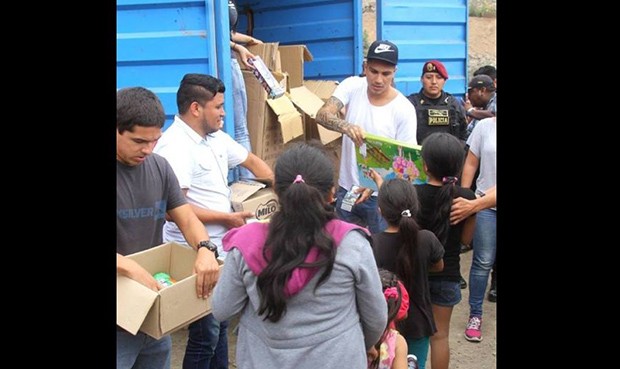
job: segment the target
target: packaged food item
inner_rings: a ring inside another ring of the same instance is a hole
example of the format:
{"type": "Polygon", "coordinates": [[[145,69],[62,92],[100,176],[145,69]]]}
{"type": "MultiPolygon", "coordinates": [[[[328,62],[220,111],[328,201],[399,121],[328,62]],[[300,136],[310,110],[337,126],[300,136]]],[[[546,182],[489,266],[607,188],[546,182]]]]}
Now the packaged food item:
{"type": "Polygon", "coordinates": [[[254,59],[250,58],[248,59],[248,63],[254,66],[253,73],[263,87],[267,91],[269,98],[274,99],[284,95],[285,91],[275,78],[263,61],[260,56],[256,56],[254,59]]]}
{"type": "Polygon", "coordinates": [[[176,282],[166,273],[164,272],[158,272],[153,275],[153,276],[163,287],[167,287],[170,286],[176,282]]]}

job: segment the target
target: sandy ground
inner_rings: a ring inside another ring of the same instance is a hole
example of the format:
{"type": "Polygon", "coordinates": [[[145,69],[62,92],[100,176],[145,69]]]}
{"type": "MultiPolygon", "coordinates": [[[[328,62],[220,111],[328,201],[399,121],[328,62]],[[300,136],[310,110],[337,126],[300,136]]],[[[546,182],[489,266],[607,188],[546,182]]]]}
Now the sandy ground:
{"type": "MultiPolygon", "coordinates": [[[[464,330],[469,315],[468,289],[462,290],[462,301],[454,308],[451,324],[450,340],[451,360],[450,369],[496,369],[496,303],[490,303],[486,298],[483,306],[484,310],[482,330],[483,336],[482,342],[474,343],[467,341],[464,337],[464,330]]],[[[170,369],[181,369],[187,336],[187,329],[182,329],[172,334],[173,342],[172,364],[170,369]]],[[[236,336],[229,330],[229,355],[230,363],[229,368],[238,368],[235,364],[235,348],[236,336]]],[[[465,278],[468,278],[471,264],[472,252],[461,254],[461,270],[465,278]]],[[[427,368],[432,369],[429,359],[427,363],[427,368]]],[[[232,322],[231,329],[236,324],[232,322]]]]}

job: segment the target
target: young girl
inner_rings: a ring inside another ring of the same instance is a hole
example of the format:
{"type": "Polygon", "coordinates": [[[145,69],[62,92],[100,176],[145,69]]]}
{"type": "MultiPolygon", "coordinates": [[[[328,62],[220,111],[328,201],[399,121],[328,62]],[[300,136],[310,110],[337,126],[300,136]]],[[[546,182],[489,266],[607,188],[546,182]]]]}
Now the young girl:
{"type": "Polygon", "coordinates": [[[444,266],[442,271],[429,273],[430,294],[432,305],[432,309],[437,331],[430,339],[431,353],[431,363],[433,369],[448,369],[450,360],[449,337],[449,329],[453,307],[461,301],[460,276],[460,244],[470,244],[475,224],[475,215],[456,225],[450,225],[450,214],[453,198],[462,197],[468,199],[475,199],[475,195],[471,190],[462,188],[456,184],[460,175],[464,159],[464,151],[461,142],[453,135],[443,132],[430,134],[423,142],[421,154],[423,161],[423,166],[428,178],[427,183],[415,186],[420,203],[420,211],[418,215],[419,225],[424,229],[432,231],[442,243],[445,251],[443,258],[444,266]]]}
{"type": "Polygon", "coordinates": [[[436,331],[431,304],[428,282],[428,271],[441,271],[443,267],[443,258],[444,250],[442,244],[433,233],[427,230],[421,230],[414,218],[418,212],[418,201],[415,188],[406,179],[392,179],[384,182],[376,171],[371,170],[371,175],[379,187],[378,204],[381,213],[388,223],[388,228],[383,232],[373,235],[373,248],[378,267],[387,269],[400,276],[410,296],[411,305],[408,317],[397,325],[400,333],[406,338],[408,346],[408,353],[417,356],[419,369],[425,369],[426,360],[428,353],[429,339],[436,331]]]}
{"type": "Polygon", "coordinates": [[[364,368],[368,365],[367,352],[381,337],[387,322],[387,309],[379,275],[367,234],[363,228],[337,219],[331,203],[335,192],[332,160],[320,149],[305,143],[293,146],[280,155],[275,166],[274,190],[278,197],[280,207],[268,223],[250,223],[230,230],[223,239],[224,250],[229,252],[212,296],[213,315],[218,321],[227,320],[240,313],[236,357],[238,368],[268,369],[281,368],[314,369],[364,368]]]}
{"type": "Polygon", "coordinates": [[[375,360],[369,360],[368,369],[408,369],[407,356],[407,343],[405,339],[396,329],[395,323],[402,320],[407,317],[409,306],[409,296],[405,287],[395,274],[385,269],[380,269],[379,272],[386,301],[388,310],[387,325],[381,338],[371,349],[369,353],[375,360]]]}

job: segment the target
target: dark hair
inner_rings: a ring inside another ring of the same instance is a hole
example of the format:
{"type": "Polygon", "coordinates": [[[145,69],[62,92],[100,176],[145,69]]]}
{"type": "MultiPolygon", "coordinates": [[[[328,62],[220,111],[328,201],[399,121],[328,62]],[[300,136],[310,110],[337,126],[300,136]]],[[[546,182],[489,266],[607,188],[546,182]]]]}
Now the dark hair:
{"type": "Polygon", "coordinates": [[[286,298],[284,288],[295,268],[325,267],[315,288],[325,281],[331,273],[335,258],[334,239],[323,230],[327,222],[335,218],[333,208],[327,203],[328,197],[334,185],[333,162],[320,148],[306,143],[291,145],[278,159],[275,166],[275,181],[274,188],[279,200],[280,208],[271,218],[268,234],[262,254],[268,262],[265,268],[258,277],[257,284],[260,294],[259,314],[265,314],[265,318],[276,323],[286,312],[286,298]],[[304,263],[307,253],[314,247],[318,248],[321,257],[314,263],[304,263]],[[294,183],[298,175],[304,180],[294,183]]]}
{"type": "MultiPolygon", "coordinates": [[[[387,315],[387,320],[386,327],[379,341],[374,345],[378,352],[380,352],[380,346],[385,341],[386,337],[389,332],[391,323],[394,322],[401,307],[403,293],[401,289],[401,285],[398,283],[399,279],[396,274],[388,270],[379,267],[379,272],[383,292],[388,288],[393,287],[397,288],[398,292],[397,298],[386,298],[387,308],[388,308],[387,315]]],[[[380,358],[379,356],[369,365],[368,369],[374,369],[378,368],[380,358]]]]}
{"type": "Polygon", "coordinates": [[[496,69],[494,66],[490,65],[486,65],[477,69],[473,74],[474,76],[481,75],[486,75],[490,77],[491,79],[495,80],[496,78],[496,69]]]}
{"type": "Polygon", "coordinates": [[[133,132],[134,126],[153,127],[157,127],[162,128],[165,121],[165,115],[163,107],[158,97],[151,91],[142,87],[131,87],[121,89],[117,91],[117,101],[116,105],[117,111],[117,131],[122,134],[126,130],[133,132]]]}
{"type": "Polygon", "coordinates": [[[433,232],[440,241],[445,246],[447,241],[450,225],[450,212],[453,199],[456,193],[456,177],[460,176],[464,159],[464,151],[461,142],[454,136],[445,132],[435,132],[425,138],[422,144],[421,156],[427,168],[427,171],[430,176],[443,182],[443,184],[435,198],[434,211],[430,213],[431,217],[425,227],[433,232]]]}
{"type": "Polygon", "coordinates": [[[418,233],[420,228],[415,218],[418,212],[419,204],[415,187],[405,179],[395,178],[384,182],[379,189],[377,201],[382,215],[390,226],[398,226],[400,235],[403,243],[397,252],[396,260],[399,260],[395,268],[395,272],[401,277],[406,286],[413,286],[413,260],[417,259],[418,237],[418,233]],[[407,209],[410,216],[407,216],[407,209]]]}
{"type": "Polygon", "coordinates": [[[197,101],[201,106],[213,99],[216,94],[225,92],[225,87],[222,81],[219,79],[209,75],[203,74],[190,73],[185,75],[182,80],[176,96],[178,110],[179,114],[185,114],[188,110],[193,101],[197,101]]]}

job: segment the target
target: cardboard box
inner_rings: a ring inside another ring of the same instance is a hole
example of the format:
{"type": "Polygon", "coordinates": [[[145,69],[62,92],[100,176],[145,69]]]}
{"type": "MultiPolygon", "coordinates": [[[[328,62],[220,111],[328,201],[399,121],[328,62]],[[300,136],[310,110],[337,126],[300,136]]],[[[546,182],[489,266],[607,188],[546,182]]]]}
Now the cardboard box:
{"type": "Polygon", "coordinates": [[[170,242],[153,248],[125,256],[135,261],[152,274],[159,272],[168,273],[177,283],[156,292],[133,280],[124,276],[117,275],[117,324],[126,330],[135,335],[139,330],[156,339],[160,338],[210,313],[211,309],[211,297],[205,300],[196,297],[196,276],[192,274],[197,251],[174,242],[170,242]]]}
{"type": "MultiPolygon", "coordinates": [[[[282,72],[280,60],[279,47],[279,42],[270,42],[268,43],[258,44],[245,47],[253,54],[261,58],[269,70],[277,72],[282,72]]],[[[236,52],[235,55],[238,59],[238,55],[236,52]]],[[[243,65],[241,61],[239,65],[243,65]]]]}
{"type": "Polygon", "coordinates": [[[279,202],[277,197],[272,188],[266,188],[266,184],[255,181],[236,181],[231,185],[232,195],[231,201],[234,211],[249,211],[254,213],[254,218],[259,221],[263,221],[269,219],[279,208],[279,202]]]}
{"type": "Polygon", "coordinates": [[[278,50],[279,50],[282,71],[289,73],[289,83],[291,88],[299,87],[303,85],[304,77],[304,62],[313,60],[313,56],[305,45],[288,45],[284,46],[279,46],[278,50]]]}
{"type": "Polygon", "coordinates": [[[290,97],[293,103],[303,111],[304,115],[304,125],[306,140],[313,139],[319,139],[324,145],[339,138],[343,135],[336,131],[329,130],[319,124],[317,124],[315,120],[317,111],[323,106],[324,102],[317,96],[304,86],[291,88],[290,93],[290,97]]]}
{"type": "MultiPolygon", "coordinates": [[[[303,121],[301,115],[286,95],[280,97],[276,99],[267,99],[267,93],[251,71],[242,71],[245,83],[248,102],[248,110],[247,114],[248,128],[253,153],[263,160],[272,167],[283,148],[285,143],[294,139],[304,140],[303,121]]],[[[287,78],[285,74],[274,72],[273,75],[280,84],[287,78]]]]}

